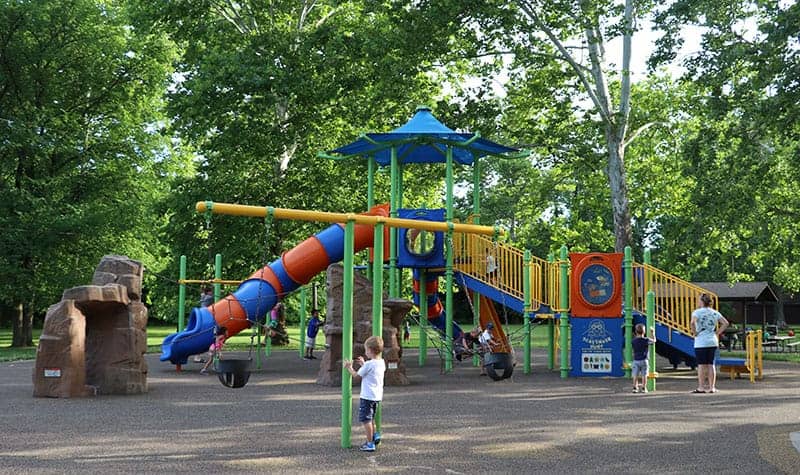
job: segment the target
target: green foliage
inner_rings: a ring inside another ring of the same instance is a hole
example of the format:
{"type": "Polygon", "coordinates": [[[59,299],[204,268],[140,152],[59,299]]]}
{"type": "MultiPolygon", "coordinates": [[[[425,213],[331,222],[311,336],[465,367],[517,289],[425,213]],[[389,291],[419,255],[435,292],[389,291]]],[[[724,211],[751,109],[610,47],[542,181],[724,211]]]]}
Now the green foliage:
{"type": "Polygon", "coordinates": [[[0,198],[6,204],[0,212],[0,225],[4,230],[0,242],[0,295],[9,305],[24,304],[28,315],[57,301],[64,288],[89,282],[100,256],[111,253],[126,254],[135,259],[158,260],[162,251],[151,235],[161,224],[152,204],[167,190],[162,184],[171,164],[162,132],[161,95],[175,50],[163,35],[141,32],[130,24],[126,8],[116,2],[75,0],[57,3],[36,1],[4,2],[0,7],[2,73],[0,82],[0,198]]]}

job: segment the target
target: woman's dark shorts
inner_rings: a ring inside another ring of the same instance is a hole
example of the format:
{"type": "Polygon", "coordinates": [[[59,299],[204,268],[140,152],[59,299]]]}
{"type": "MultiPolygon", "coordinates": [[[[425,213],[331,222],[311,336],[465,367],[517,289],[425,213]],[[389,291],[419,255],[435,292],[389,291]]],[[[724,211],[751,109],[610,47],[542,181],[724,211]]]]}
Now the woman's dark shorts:
{"type": "Polygon", "coordinates": [[[701,348],[695,348],[696,361],[698,365],[709,365],[714,364],[715,355],[717,348],[715,347],[703,347],[701,348]]]}

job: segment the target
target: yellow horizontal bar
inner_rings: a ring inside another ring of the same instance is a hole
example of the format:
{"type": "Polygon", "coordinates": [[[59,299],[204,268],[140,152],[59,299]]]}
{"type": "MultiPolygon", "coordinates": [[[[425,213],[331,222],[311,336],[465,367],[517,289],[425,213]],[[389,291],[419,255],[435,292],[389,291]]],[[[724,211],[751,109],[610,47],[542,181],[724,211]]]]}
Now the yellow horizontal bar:
{"type": "MultiPolygon", "coordinates": [[[[291,209],[279,208],[271,208],[274,219],[311,221],[335,223],[342,223],[352,220],[358,224],[369,225],[373,226],[378,223],[383,223],[389,227],[417,229],[432,231],[449,231],[450,225],[455,232],[489,235],[503,234],[503,230],[492,227],[457,223],[449,224],[445,222],[407,219],[365,215],[350,213],[337,213],[291,209]]],[[[213,202],[211,208],[212,214],[218,214],[251,217],[266,217],[268,207],[213,202]]],[[[202,214],[208,210],[206,201],[199,201],[196,205],[196,210],[202,214]]]]}
{"type": "Polygon", "coordinates": [[[239,285],[244,281],[238,280],[230,280],[214,279],[208,280],[186,279],[179,279],[178,282],[180,284],[210,284],[233,285],[239,285]]]}

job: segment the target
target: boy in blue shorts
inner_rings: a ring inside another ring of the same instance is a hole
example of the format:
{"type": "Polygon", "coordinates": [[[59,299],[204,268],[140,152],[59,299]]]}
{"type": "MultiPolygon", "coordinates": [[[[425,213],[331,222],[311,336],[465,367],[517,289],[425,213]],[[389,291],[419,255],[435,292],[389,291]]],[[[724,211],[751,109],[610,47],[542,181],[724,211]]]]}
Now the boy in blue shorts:
{"type": "Polygon", "coordinates": [[[655,343],[654,334],[654,329],[651,327],[651,336],[654,338],[645,338],[645,327],[642,323],[635,326],[635,336],[632,341],[633,356],[634,360],[632,365],[633,387],[633,393],[648,393],[646,385],[648,372],[648,358],[649,346],[655,343]],[[638,385],[641,379],[641,387],[638,385]]]}
{"type": "Polygon", "coordinates": [[[359,371],[354,371],[352,360],[343,360],[343,367],[354,377],[359,376],[361,380],[359,419],[365,429],[366,442],[359,447],[361,451],[374,452],[381,441],[381,434],[376,431],[374,418],[383,396],[384,375],[386,367],[382,355],[384,343],[381,337],[371,336],[364,343],[367,360],[360,356],[356,360],[360,366],[359,371]]]}

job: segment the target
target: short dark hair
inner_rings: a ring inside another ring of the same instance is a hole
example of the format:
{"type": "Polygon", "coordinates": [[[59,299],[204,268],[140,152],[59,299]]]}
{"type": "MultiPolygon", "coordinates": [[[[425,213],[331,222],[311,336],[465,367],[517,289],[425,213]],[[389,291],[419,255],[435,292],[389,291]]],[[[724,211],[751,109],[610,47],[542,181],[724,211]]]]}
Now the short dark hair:
{"type": "Polygon", "coordinates": [[[699,297],[701,301],[704,305],[706,307],[710,306],[711,302],[711,298],[709,294],[705,293],[701,293],[699,297]]]}
{"type": "Polygon", "coordinates": [[[640,323],[635,325],[635,334],[639,335],[643,335],[645,332],[645,325],[640,323]]]}

